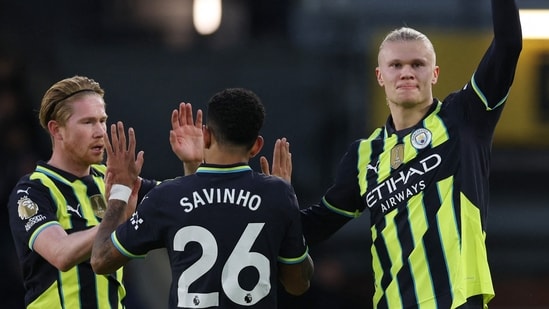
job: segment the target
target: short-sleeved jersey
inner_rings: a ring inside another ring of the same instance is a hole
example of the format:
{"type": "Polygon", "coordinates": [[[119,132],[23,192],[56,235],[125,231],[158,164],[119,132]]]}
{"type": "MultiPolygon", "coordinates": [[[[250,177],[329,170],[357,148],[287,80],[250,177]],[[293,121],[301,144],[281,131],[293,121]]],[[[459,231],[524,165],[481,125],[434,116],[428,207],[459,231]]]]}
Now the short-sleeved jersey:
{"type": "MultiPolygon", "coordinates": [[[[107,276],[95,275],[88,259],[63,273],[33,250],[33,243],[41,231],[53,225],[59,225],[69,234],[88,229],[99,224],[106,208],[104,176],[106,167],[102,165],[93,165],[88,176],[80,178],[40,161],[33,172],[21,178],[11,193],[8,208],[11,230],[21,267],[25,289],[25,304],[27,308],[123,308],[123,299],[126,293],[122,281],[122,270],[107,276]]],[[[139,194],[143,195],[155,185],[156,181],[144,180],[139,194]]]]}
{"type": "Polygon", "coordinates": [[[147,194],[131,218],[111,234],[112,241],[121,253],[131,258],[143,257],[149,250],[166,247],[171,266],[172,278],[169,299],[169,308],[208,308],[212,307],[229,308],[277,308],[277,284],[278,280],[277,263],[293,264],[301,262],[307,257],[307,248],[303,239],[298,203],[292,187],[286,182],[278,178],[254,172],[248,165],[242,164],[223,166],[202,164],[195,174],[163,182],[147,194]]]}
{"type": "Polygon", "coordinates": [[[303,210],[304,233],[308,242],[313,243],[324,239],[352,218],[357,217],[365,210],[370,212],[372,241],[372,266],[374,274],[373,308],[456,308],[473,295],[483,295],[485,305],[494,295],[485,244],[485,224],[489,195],[489,171],[492,138],[512,81],[521,46],[520,24],[513,0],[492,1],[496,36],[472,78],[462,89],[449,95],[441,102],[435,99],[425,117],[413,127],[395,132],[390,116],[385,126],[377,129],[369,137],[353,142],[340,162],[334,185],[328,189],[320,204],[303,210]]]}

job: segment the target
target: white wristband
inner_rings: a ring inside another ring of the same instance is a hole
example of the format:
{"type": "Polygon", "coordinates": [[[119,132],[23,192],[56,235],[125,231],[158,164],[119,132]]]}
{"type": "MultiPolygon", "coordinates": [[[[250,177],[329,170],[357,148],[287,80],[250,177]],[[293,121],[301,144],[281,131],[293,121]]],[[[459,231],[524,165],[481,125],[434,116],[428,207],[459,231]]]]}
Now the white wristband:
{"type": "Polygon", "coordinates": [[[123,201],[127,203],[131,194],[132,190],[132,189],[124,185],[118,184],[113,184],[111,188],[109,196],[109,200],[115,199],[123,201]]]}

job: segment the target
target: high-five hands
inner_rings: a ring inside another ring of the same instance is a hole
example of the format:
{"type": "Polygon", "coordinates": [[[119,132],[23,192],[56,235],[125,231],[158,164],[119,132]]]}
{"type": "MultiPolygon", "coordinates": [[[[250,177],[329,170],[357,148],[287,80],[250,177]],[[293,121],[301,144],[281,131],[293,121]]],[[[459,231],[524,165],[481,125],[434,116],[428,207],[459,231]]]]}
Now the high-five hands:
{"type": "Polygon", "coordinates": [[[106,192],[108,200],[111,190],[113,184],[118,184],[126,186],[132,189],[132,193],[128,202],[129,207],[127,208],[126,215],[128,216],[132,214],[137,204],[137,196],[141,183],[139,176],[144,162],[144,152],[140,151],[136,154],[136,142],[135,133],[133,128],[128,129],[128,142],[124,129],[124,124],[120,121],[115,124],[111,124],[110,141],[107,133],[105,136],[105,140],[107,156],[107,171],[105,180],[106,184],[106,192]]]}
{"type": "Polygon", "coordinates": [[[182,102],[179,106],[179,110],[176,109],[172,111],[171,120],[172,128],[170,131],[170,143],[172,150],[176,155],[185,165],[185,174],[193,173],[196,169],[204,160],[203,117],[202,110],[198,109],[196,113],[196,122],[194,122],[193,117],[192,104],[182,102]]]}
{"type": "Polygon", "coordinates": [[[292,158],[291,154],[289,150],[289,143],[286,138],[282,138],[276,140],[273,152],[273,159],[271,171],[269,168],[269,162],[265,156],[260,156],[260,164],[262,172],[267,175],[273,175],[281,178],[291,183],[292,165],[292,158]]]}
{"type": "Polygon", "coordinates": [[[144,152],[140,150],[136,157],[136,141],[134,129],[130,127],[128,130],[128,137],[129,141],[127,141],[123,123],[121,121],[111,125],[111,130],[110,139],[105,134],[107,158],[107,171],[109,178],[111,184],[121,184],[132,188],[136,180],[137,180],[142,168],[144,161],[144,152]]]}

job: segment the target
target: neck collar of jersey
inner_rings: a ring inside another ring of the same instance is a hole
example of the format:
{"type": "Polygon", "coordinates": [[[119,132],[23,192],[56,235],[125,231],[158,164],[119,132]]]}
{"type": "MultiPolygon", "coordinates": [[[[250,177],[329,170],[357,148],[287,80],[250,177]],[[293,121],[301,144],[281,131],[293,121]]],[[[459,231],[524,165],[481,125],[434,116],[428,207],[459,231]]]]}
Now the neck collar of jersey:
{"type": "Polygon", "coordinates": [[[428,111],[418,123],[412,127],[397,131],[395,130],[392,116],[390,115],[389,115],[385,125],[385,130],[386,136],[389,136],[393,134],[399,134],[399,136],[402,136],[407,134],[410,132],[436,109],[441,102],[439,101],[435,98],[430,106],[428,111]]]}
{"type": "Polygon", "coordinates": [[[219,174],[230,173],[247,172],[252,170],[250,166],[245,163],[238,163],[227,165],[223,165],[203,163],[199,167],[196,172],[197,174],[202,173],[212,173],[219,174]]]}

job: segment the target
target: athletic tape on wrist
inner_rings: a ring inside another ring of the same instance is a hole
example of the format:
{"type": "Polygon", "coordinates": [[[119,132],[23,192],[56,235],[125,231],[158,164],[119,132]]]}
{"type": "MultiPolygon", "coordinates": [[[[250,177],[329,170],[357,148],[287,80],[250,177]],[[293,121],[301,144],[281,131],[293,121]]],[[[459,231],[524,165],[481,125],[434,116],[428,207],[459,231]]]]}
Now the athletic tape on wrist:
{"type": "Polygon", "coordinates": [[[123,201],[127,203],[131,194],[132,190],[132,189],[124,185],[118,184],[113,184],[111,188],[109,196],[109,200],[115,199],[123,201]]]}

